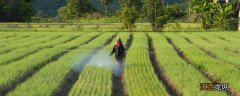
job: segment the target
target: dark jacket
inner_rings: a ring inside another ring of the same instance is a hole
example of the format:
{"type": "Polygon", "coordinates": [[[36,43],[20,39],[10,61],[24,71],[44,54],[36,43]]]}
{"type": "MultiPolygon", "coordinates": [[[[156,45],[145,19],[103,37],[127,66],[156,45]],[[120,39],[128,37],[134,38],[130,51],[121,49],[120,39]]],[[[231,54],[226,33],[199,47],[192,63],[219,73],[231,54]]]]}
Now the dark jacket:
{"type": "Polygon", "coordinates": [[[125,54],[126,56],[125,51],[124,45],[120,42],[117,42],[113,47],[112,51],[110,55],[113,55],[115,52],[115,58],[118,60],[123,60],[121,59],[125,58],[125,54]]]}

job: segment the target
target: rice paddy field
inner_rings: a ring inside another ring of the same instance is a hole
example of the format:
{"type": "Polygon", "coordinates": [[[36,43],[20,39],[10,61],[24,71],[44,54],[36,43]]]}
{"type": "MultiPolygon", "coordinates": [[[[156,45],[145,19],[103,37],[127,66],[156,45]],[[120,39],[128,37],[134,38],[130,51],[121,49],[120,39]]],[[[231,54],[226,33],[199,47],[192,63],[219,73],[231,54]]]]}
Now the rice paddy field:
{"type": "Polygon", "coordinates": [[[82,31],[84,32],[0,32],[0,96],[240,96],[240,32],[165,32],[161,33],[153,32],[120,32],[116,31],[108,32],[82,31]],[[109,56],[113,46],[119,37],[121,38],[126,48],[127,54],[124,66],[124,71],[122,77],[116,76],[114,71],[116,66],[113,56],[109,56]],[[212,83],[214,82],[229,83],[229,90],[225,91],[200,91],[200,83],[212,83]]]}

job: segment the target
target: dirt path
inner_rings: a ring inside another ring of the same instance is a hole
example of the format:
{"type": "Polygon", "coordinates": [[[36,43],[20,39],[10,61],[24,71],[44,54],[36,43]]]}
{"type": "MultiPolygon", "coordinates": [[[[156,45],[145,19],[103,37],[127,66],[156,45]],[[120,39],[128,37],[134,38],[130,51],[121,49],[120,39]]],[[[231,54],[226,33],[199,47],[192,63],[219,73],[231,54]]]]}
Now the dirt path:
{"type": "Polygon", "coordinates": [[[182,96],[182,92],[178,89],[169,77],[165,74],[165,70],[160,66],[160,64],[157,59],[155,52],[155,50],[152,44],[152,40],[147,34],[148,39],[149,49],[149,57],[155,72],[155,73],[157,76],[159,80],[160,81],[161,81],[167,90],[168,93],[172,96],[182,96]]]}
{"type": "MultiPolygon", "coordinates": [[[[122,78],[118,76],[115,76],[113,73],[112,76],[112,96],[128,96],[126,88],[123,87],[125,87],[124,84],[124,76],[122,76],[122,78]]],[[[129,39],[128,38],[126,45],[125,43],[126,51],[127,51],[131,46],[133,39],[133,35],[131,32],[129,39]]]]}
{"type": "Polygon", "coordinates": [[[71,90],[73,86],[77,81],[79,78],[79,76],[81,72],[85,66],[93,57],[95,55],[105,46],[109,45],[114,38],[114,36],[115,38],[117,34],[114,35],[110,38],[101,46],[96,48],[83,59],[82,60],[84,61],[80,62],[79,66],[80,64],[79,68],[81,68],[80,71],[76,72],[78,71],[74,71],[72,70],[70,71],[65,79],[58,89],[57,89],[53,95],[56,96],[67,96],[71,90]]]}

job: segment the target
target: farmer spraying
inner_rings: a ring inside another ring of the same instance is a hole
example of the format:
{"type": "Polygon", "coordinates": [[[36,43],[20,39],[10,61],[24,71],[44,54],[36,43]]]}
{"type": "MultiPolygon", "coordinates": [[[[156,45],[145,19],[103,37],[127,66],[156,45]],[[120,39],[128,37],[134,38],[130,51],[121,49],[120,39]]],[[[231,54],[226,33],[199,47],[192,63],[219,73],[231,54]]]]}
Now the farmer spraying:
{"type": "Polygon", "coordinates": [[[114,74],[118,76],[121,76],[122,74],[123,67],[125,56],[126,56],[125,51],[124,44],[123,46],[122,42],[120,37],[114,46],[112,51],[110,55],[111,57],[115,52],[116,66],[114,69],[114,74]]]}

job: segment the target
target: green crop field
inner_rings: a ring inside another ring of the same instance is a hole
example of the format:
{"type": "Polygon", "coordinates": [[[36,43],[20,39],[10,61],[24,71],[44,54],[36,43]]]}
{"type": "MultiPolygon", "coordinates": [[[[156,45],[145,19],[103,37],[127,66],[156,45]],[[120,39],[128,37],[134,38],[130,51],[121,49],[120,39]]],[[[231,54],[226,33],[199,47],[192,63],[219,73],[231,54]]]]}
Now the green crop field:
{"type": "MultiPolygon", "coordinates": [[[[95,32],[90,30],[79,32],[64,32],[64,30],[69,31],[68,26],[67,28],[55,28],[62,32],[37,32],[42,29],[30,29],[34,32],[24,32],[25,30],[11,32],[11,28],[0,29],[7,32],[0,32],[0,96],[240,96],[240,32],[165,32],[161,33],[153,32],[125,32],[113,31],[115,28],[106,32],[95,32]],[[123,77],[119,78],[116,74],[116,68],[114,56],[109,56],[113,46],[119,37],[121,38],[126,48],[126,58],[124,68],[123,77]],[[206,91],[200,90],[200,83],[229,83],[229,90],[223,91],[206,91]]],[[[17,27],[23,26],[18,25],[17,27]]],[[[93,28],[88,28],[94,30],[93,28]]]]}

